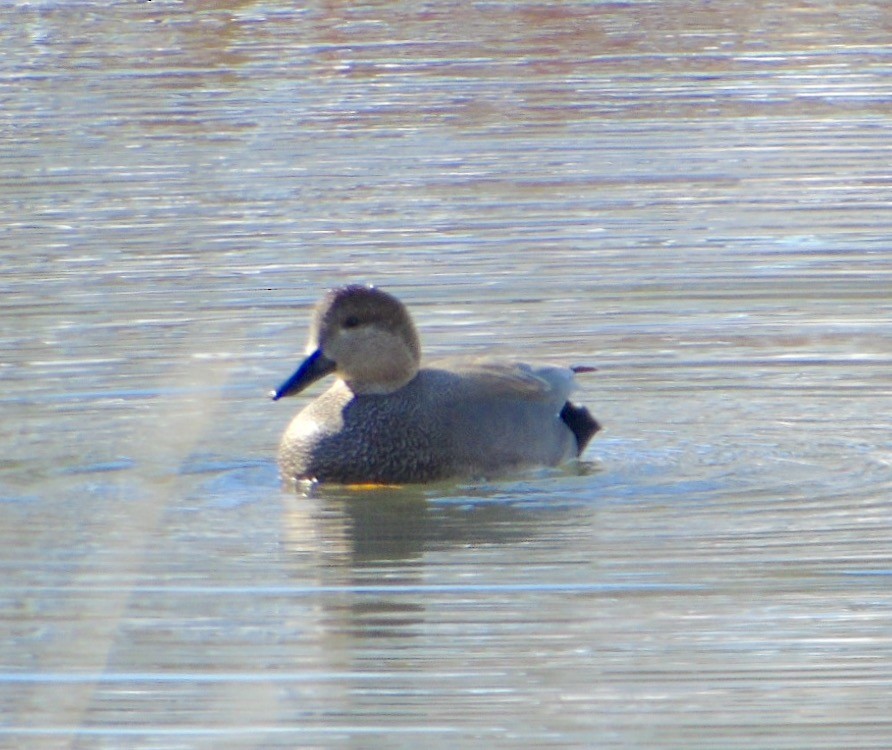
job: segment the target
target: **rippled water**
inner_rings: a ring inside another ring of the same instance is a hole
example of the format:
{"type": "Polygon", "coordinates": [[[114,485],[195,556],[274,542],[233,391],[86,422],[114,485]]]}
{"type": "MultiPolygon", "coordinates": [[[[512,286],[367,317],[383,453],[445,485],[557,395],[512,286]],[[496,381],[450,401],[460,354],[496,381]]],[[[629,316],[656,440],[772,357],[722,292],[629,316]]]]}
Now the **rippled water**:
{"type": "Polygon", "coordinates": [[[889,107],[891,15],[885,3],[678,3],[319,3],[300,8],[274,2],[6,2],[0,32],[0,190],[2,438],[0,465],[0,746],[53,748],[388,747],[886,747],[892,734],[892,561],[890,555],[892,300],[892,141],[889,107]],[[579,395],[605,426],[577,467],[490,483],[294,496],[280,489],[274,459],[278,438],[299,403],[270,403],[264,394],[290,372],[303,346],[308,308],[325,288],[347,280],[377,282],[410,303],[430,355],[489,352],[596,365],[579,395]]]}

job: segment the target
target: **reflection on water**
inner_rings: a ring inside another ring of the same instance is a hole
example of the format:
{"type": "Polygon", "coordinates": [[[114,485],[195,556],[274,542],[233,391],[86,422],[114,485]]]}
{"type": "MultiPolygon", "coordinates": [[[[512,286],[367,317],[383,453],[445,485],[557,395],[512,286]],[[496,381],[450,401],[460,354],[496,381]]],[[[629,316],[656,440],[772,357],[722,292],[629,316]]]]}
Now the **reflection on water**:
{"type": "Polygon", "coordinates": [[[13,3],[0,33],[5,91],[0,148],[2,451],[0,459],[0,747],[289,747],[303,746],[674,747],[881,747],[889,738],[889,539],[892,265],[889,261],[888,12],[884,3],[677,3],[324,3],[302,7],[253,2],[13,3]],[[537,473],[494,484],[292,494],[280,488],[273,455],[292,408],[263,398],[299,356],[308,309],[322,289],[347,280],[379,282],[412,305],[428,355],[487,352],[598,366],[578,394],[605,426],[576,470],[537,473]]]}
{"type": "MultiPolygon", "coordinates": [[[[541,488],[524,490],[523,485],[460,487],[444,485],[431,487],[384,488],[364,491],[333,488],[317,488],[318,496],[298,495],[287,499],[284,520],[289,549],[293,552],[323,553],[357,571],[380,562],[408,562],[421,559],[426,551],[442,546],[477,548],[483,545],[516,544],[543,533],[543,511],[546,518],[565,516],[567,502],[578,503],[575,492],[562,500],[554,496],[544,501],[540,494],[541,488]]],[[[557,481],[558,473],[554,471],[552,484],[557,481]]]]}

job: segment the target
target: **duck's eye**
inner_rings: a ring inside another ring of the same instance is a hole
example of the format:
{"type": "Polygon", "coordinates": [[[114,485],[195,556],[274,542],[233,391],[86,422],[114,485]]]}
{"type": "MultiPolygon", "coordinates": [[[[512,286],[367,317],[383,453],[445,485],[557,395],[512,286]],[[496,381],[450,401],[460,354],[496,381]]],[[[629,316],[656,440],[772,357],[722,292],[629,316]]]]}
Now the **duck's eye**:
{"type": "Polygon", "coordinates": [[[358,316],[349,316],[343,320],[343,328],[354,328],[359,326],[360,322],[358,316]]]}

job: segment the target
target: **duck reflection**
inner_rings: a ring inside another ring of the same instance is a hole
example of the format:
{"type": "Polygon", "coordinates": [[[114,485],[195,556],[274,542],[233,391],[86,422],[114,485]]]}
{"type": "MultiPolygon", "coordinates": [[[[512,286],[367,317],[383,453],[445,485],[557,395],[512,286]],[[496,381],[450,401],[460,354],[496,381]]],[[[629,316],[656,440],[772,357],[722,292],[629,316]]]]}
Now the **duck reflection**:
{"type": "MultiPolygon", "coordinates": [[[[492,488],[456,488],[440,491],[416,487],[383,487],[361,490],[318,488],[303,496],[285,496],[285,534],[287,547],[292,553],[319,553],[332,564],[349,567],[359,576],[364,567],[400,562],[399,570],[410,571],[412,561],[421,559],[424,554],[448,547],[510,543],[525,540],[536,534],[544,513],[554,514],[542,505],[528,505],[507,499],[502,500],[492,488]]],[[[517,498],[516,486],[512,485],[510,496],[517,498]]]]}
{"type": "MultiPolygon", "coordinates": [[[[521,504],[518,484],[513,482],[504,498],[505,487],[454,488],[406,487],[356,491],[343,488],[321,487],[302,497],[290,494],[285,497],[285,544],[294,561],[294,575],[304,578],[309,567],[313,572],[324,612],[320,613],[326,630],[364,638],[385,637],[409,637],[421,634],[430,608],[467,584],[467,566],[462,565],[453,582],[446,560],[455,559],[446,553],[438,565],[439,553],[453,552],[457,548],[468,548],[469,558],[481,547],[522,542],[542,532],[544,514],[554,522],[562,516],[559,504],[554,507],[521,504]]],[[[535,492],[541,499],[541,486],[535,492]]]]}

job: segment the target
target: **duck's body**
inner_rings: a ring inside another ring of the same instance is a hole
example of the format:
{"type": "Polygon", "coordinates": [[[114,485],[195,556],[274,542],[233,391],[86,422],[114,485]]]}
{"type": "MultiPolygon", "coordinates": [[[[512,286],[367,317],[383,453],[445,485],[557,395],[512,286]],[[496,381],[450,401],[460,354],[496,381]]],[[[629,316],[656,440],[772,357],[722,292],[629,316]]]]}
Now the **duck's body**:
{"type": "Polygon", "coordinates": [[[584,407],[573,406],[567,399],[573,387],[574,369],[479,360],[445,362],[439,367],[418,368],[420,349],[414,327],[402,303],[378,289],[352,286],[332,291],[317,308],[308,358],[297,372],[273,395],[277,398],[295,393],[329,372],[336,372],[340,379],[294,418],[282,439],[278,461],[284,478],[349,484],[370,483],[396,484],[426,482],[451,478],[488,477],[531,466],[555,466],[579,455],[599,426],[584,407]]]}

